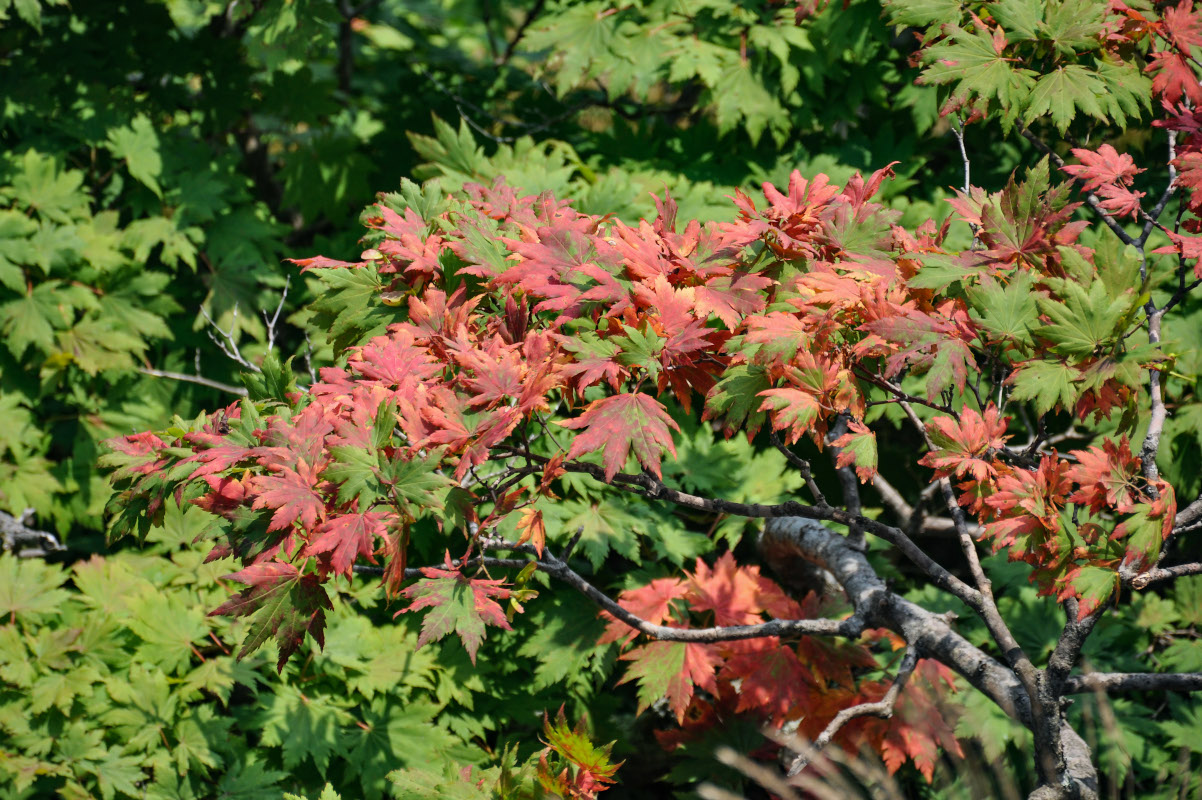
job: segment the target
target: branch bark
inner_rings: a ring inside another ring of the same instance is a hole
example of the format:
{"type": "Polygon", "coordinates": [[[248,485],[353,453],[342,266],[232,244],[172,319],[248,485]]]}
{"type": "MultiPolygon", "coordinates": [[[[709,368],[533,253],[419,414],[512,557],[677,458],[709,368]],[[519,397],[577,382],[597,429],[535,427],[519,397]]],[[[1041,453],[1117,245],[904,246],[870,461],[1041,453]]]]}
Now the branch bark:
{"type": "Polygon", "coordinates": [[[1185,692],[1202,691],[1202,673],[1092,673],[1070,677],[1065,681],[1064,690],[1068,694],[1100,691],[1106,693],[1115,693],[1141,691],[1174,691],[1185,692]]]}
{"type": "Polygon", "coordinates": [[[5,550],[21,558],[43,557],[49,553],[65,550],[64,546],[54,534],[33,528],[28,526],[33,514],[33,509],[27,509],[19,518],[0,510],[0,542],[5,550]]]}

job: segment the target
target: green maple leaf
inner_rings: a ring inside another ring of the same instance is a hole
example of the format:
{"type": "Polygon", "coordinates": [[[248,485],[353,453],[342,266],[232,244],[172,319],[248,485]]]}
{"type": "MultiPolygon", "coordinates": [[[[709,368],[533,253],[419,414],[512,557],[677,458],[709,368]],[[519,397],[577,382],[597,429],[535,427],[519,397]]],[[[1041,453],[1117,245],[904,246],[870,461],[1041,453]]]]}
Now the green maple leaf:
{"type": "Polygon", "coordinates": [[[8,553],[0,553],[0,616],[14,616],[23,621],[37,623],[60,612],[70,596],[67,592],[59,588],[67,579],[60,567],[32,559],[20,559],[8,553]]]}
{"type": "Polygon", "coordinates": [[[632,662],[619,684],[638,680],[638,708],[640,712],[666,696],[670,708],[681,720],[696,687],[711,691],[715,688],[714,670],[720,660],[711,645],[680,642],[655,641],[625,653],[621,659],[632,662]]]}
{"type": "Polygon", "coordinates": [[[1095,63],[1096,75],[1105,85],[1105,91],[1098,99],[1103,105],[1108,115],[1119,128],[1127,126],[1128,118],[1139,119],[1145,109],[1150,111],[1153,96],[1151,80],[1139,66],[1126,61],[1118,60],[1104,51],[1095,63]]]}
{"type": "Polygon", "coordinates": [[[473,664],[479,647],[486,635],[486,625],[490,624],[511,631],[503,608],[491,598],[505,599],[509,597],[510,590],[502,586],[500,580],[470,579],[450,567],[449,553],[447,559],[448,569],[423,568],[422,572],[426,577],[404,590],[403,595],[414,602],[404,612],[415,612],[427,608],[431,609],[424,617],[417,647],[440,639],[453,632],[458,635],[473,664]]]}
{"type": "Polygon", "coordinates": [[[162,161],[159,151],[159,137],[149,119],[144,115],[138,114],[128,126],[109,130],[108,144],[115,158],[124,159],[131,176],[151,189],[157,196],[162,197],[162,190],[157,180],[162,171],[162,161]]]}
{"type": "Polygon", "coordinates": [[[743,427],[751,436],[762,427],[766,414],[759,409],[764,400],[758,395],[772,387],[764,366],[748,364],[740,364],[728,369],[707,395],[704,418],[722,420],[724,432],[729,436],[743,427]]]}
{"type": "Polygon", "coordinates": [[[331,446],[329,451],[334,460],[323,470],[323,477],[338,484],[338,503],[346,503],[360,497],[368,505],[374,502],[379,495],[380,490],[377,474],[379,463],[379,455],[357,446],[331,446]]]}
{"type": "Polygon", "coordinates": [[[1065,356],[1088,357],[1094,355],[1099,349],[1109,345],[1132,306],[1132,298],[1123,297],[1111,300],[1103,281],[1093,281],[1087,290],[1077,282],[1066,281],[1061,284],[1063,300],[1038,297],[1036,301],[1041,312],[1050,318],[1051,324],[1038,328],[1038,335],[1053,343],[1055,352],[1065,356]]]}
{"type": "Polygon", "coordinates": [[[1094,72],[1080,65],[1069,64],[1041,76],[1030,93],[1026,110],[1022,116],[1025,124],[1045,114],[1050,114],[1054,125],[1063,135],[1077,114],[1077,110],[1102,121],[1107,121],[1107,116],[1098,98],[1105,95],[1106,87],[1094,72]]]}
{"type": "Polygon", "coordinates": [[[1039,316],[1034,294],[1032,290],[1035,280],[1031,274],[1026,272],[1016,272],[1008,284],[1004,285],[997,281],[987,278],[977,287],[967,292],[972,308],[970,313],[983,327],[997,335],[1024,345],[1032,345],[1031,330],[1038,321],[1039,316]]]}
{"type": "Polygon", "coordinates": [[[261,708],[257,710],[252,719],[254,729],[261,732],[261,744],[281,748],[282,761],[284,768],[293,769],[308,759],[323,773],[329,766],[331,757],[341,753],[338,732],[353,720],[345,700],[330,695],[304,694],[294,686],[280,685],[273,691],[264,695],[261,708]]]}
{"type": "Polygon", "coordinates": [[[455,488],[455,482],[440,472],[443,450],[436,449],[427,453],[425,457],[408,459],[397,457],[389,459],[381,455],[379,475],[382,483],[386,486],[390,497],[395,497],[399,510],[415,518],[428,510],[439,510],[444,508],[446,490],[455,488]]]}
{"type": "Polygon", "coordinates": [[[1085,51],[1100,49],[1106,6],[1090,0],[1061,0],[1043,4],[1043,23],[1040,29],[1040,38],[1051,42],[1061,55],[1072,57],[1085,51]]]}
{"type": "Polygon", "coordinates": [[[1041,0],[1001,0],[988,6],[990,14],[1006,33],[1007,39],[1011,41],[1024,40],[1031,41],[1039,38],[1039,30],[1043,19],[1045,3],[1041,0]]]}
{"type": "Polygon", "coordinates": [[[605,13],[605,3],[579,3],[569,6],[560,13],[552,15],[541,25],[528,33],[523,42],[524,48],[532,51],[550,50],[557,65],[554,82],[558,95],[562,97],[586,78],[592,76],[596,63],[603,62],[610,53],[617,31],[617,15],[605,13]]]}
{"type": "Polygon", "coordinates": [[[0,305],[0,330],[7,339],[6,344],[9,351],[19,359],[32,344],[43,352],[50,352],[54,347],[55,341],[54,336],[55,330],[68,324],[67,314],[71,308],[63,303],[64,297],[57,291],[61,283],[57,281],[47,281],[37,285],[28,294],[0,305]]]}
{"type": "Polygon", "coordinates": [[[887,0],[885,5],[889,12],[891,24],[906,27],[918,27],[923,28],[934,27],[937,31],[942,25],[959,23],[962,18],[962,5],[960,0],[887,0]]]}
{"type": "Polygon", "coordinates": [[[926,51],[924,59],[928,64],[920,79],[927,84],[944,84],[955,83],[954,96],[966,100],[976,97],[986,100],[996,100],[1001,108],[1003,129],[1008,132],[1035,85],[1036,72],[1025,68],[1015,68],[1011,60],[999,52],[992,37],[986,32],[969,32],[957,27],[944,27],[947,38],[935,44],[926,51]]]}
{"type": "Polygon", "coordinates": [[[1113,570],[1087,565],[1079,568],[1071,578],[1071,585],[1073,592],[1079,600],[1079,618],[1084,618],[1108,601],[1116,589],[1118,581],[1118,573],[1113,570]]]}
{"type": "Polygon", "coordinates": [[[1034,360],[1021,365],[1012,377],[1013,387],[1010,399],[1022,401],[1029,400],[1033,401],[1038,415],[1044,415],[1057,406],[1063,409],[1072,410],[1082,390],[1076,384],[1080,377],[1079,371],[1065,363],[1058,360],[1034,360]]]}
{"type": "Polygon", "coordinates": [[[868,482],[877,471],[878,461],[877,443],[875,434],[860,422],[854,420],[849,425],[850,431],[833,441],[831,446],[841,448],[836,460],[836,467],[853,466],[861,482],[868,482]]]}
{"type": "Polygon", "coordinates": [[[17,207],[35,210],[42,218],[62,223],[70,223],[77,217],[87,215],[88,199],[86,193],[80,191],[83,181],[83,173],[76,170],[59,171],[54,158],[49,156],[43,156],[31,148],[27,151],[19,163],[20,170],[12,177],[11,195],[17,207]]]}
{"type": "Polygon", "coordinates": [[[155,592],[142,595],[130,601],[129,608],[132,615],[127,624],[130,629],[143,640],[136,651],[139,658],[156,665],[169,674],[178,674],[191,664],[194,644],[207,637],[209,630],[203,613],[198,607],[185,604],[179,594],[168,595],[155,592]]]}
{"type": "Polygon", "coordinates": [[[650,377],[655,378],[661,371],[660,355],[667,340],[650,330],[646,332],[624,325],[626,336],[617,336],[607,340],[620,347],[621,351],[617,356],[616,361],[625,366],[638,366],[647,372],[650,377]]]}

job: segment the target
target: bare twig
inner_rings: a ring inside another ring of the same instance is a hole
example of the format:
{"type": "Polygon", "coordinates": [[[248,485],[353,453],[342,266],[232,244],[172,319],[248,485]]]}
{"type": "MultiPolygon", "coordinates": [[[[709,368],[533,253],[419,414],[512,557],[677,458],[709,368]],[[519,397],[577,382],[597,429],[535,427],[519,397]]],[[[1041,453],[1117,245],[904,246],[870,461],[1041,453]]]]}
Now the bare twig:
{"type": "Polygon", "coordinates": [[[235,386],[201,376],[148,368],[138,368],[138,372],[150,376],[197,384],[220,391],[244,397],[248,394],[246,388],[235,386]]]}
{"type": "Polygon", "coordinates": [[[269,318],[265,309],[261,312],[265,321],[267,330],[267,349],[269,353],[274,349],[276,334],[276,327],[281,312],[284,306],[290,285],[290,275],[288,275],[278,305],[273,315],[269,318]]]}
{"type": "Polygon", "coordinates": [[[223,330],[210,315],[207,309],[202,306],[199,310],[206,321],[221,337],[215,336],[212,330],[207,332],[209,337],[228,358],[257,373],[261,373],[261,368],[246,360],[242,355],[233,334],[234,327],[233,323],[236,319],[238,312],[238,307],[235,303],[232,313],[231,327],[229,331],[223,330]]]}
{"type": "Polygon", "coordinates": [[[783,454],[787,461],[799,471],[817,506],[827,506],[828,502],[814,480],[809,462],[792,452],[781,438],[779,432],[774,430],[770,436],[771,441],[776,449],[783,454]]]}
{"type": "Polygon", "coordinates": [[[1132,578],[1132,586],[1137,589],[1143,589],[1154,583],[1194,575],[1202,574],[1202,562],[1195,562],[1164,568],[1157,568],[1132,578]]]}

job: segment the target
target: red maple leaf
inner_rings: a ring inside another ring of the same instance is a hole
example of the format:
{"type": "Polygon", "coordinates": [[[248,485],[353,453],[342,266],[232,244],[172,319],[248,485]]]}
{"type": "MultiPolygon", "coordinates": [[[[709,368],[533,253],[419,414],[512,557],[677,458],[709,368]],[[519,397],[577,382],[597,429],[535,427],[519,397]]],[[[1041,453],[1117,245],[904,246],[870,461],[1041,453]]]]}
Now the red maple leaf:
{"type": "Polygon", "coordinates": [[[1067,477],[1078,484],[1078,489],[1068,498],[1071,502],[1086,504],[1094,514],[1108,507],[1120,513],[1126,513],[1132,503],[1136,502],[1140,493],[1138,483],[1141,460],[1132,455],[1127,437],[1123,436],[1118,443],[1104,438],[1102,447],[1093,446],[1085,450],[1071,451],[1079,462],[1067,468],[1067,477]]]}
{"type": "Polygon", "coordinates": [[[729,659],[722,671],[723,680],[741,680],[737,710],[755,710],[766,715],[778,726],[791,717],[796,707],[805,703],[807,697],[815,688],[814,678],[790,646],[782,645],[775,636],[746,642],[751,647],[744,647],[729,659]]]}
{"type": "Polygon", "coordinates": [[[771,279],[757,274],[747,273],[735,273],[728,276],[720,276],[713,278],[704,285],[695,288],[696,308],[699,315],[713,314],[730,330],[734,331],[743,317],[763,310],[766,304],[765,289],[775,283],[771,279]]]}
{"type": "Polygon", "coordinates": [[[922,457],[918,463],[934,468],[938,477],[961,477],[968,476],[977,481],[985,481],[997,476],[997,470],[990,452],[1003,447],[1006,439],[1005,433],[1009,418],[1001,418],[997,408],[991,403],[983,415],[970,408],[964,408],[959,421],[947,416],[935,417],[927,423],[927,432],[936,448],[922,457]]]}
{"type": "Polygon", "coordinates": [[[621,470],[632,450],[640,463],[659,478],[662,451],[666,450],[675,458],[676,452],[669,428],[679,431],[679,426],[667,413],[663,405],[649,395],[640,393],[609,396],[591,403],[580,417],[558,424],[569,429],[585,429],[585,432],[574,437],[566,458],[571,459],[604,448],[603,458],[605,477],[608,482],[621,470]]]}
{"type": "Polygon", "coordinates": [[[325,517],[325,500],[315,489],[314,469],[301,460],[296,470],[284,467],[274,474],[252,478],[251,489],[255,495],[252,507],[256,509],[265,508],[276,509],[267,530],[272,531],[286,528],[299,520],[304,528],[312,529],[318,520],[325,517]]]}
{"type": "Polygon", "coordinates": [[[1154,73],[1152,86],[1154,94],[1163,96],[1163,100],[1170,104],[1177,104],[1184,96],[1194,105],[1202,105],[1202,88],[1186,56],[1175,51],[1162,51],[1151,54],[1150,62],[1144,71],[1154,73]]]}
{"type": "Polygon", "coordinates": [[[758,567],[737,565],[732,552],[728,551],[716,560],[712,569],[701,559],[697,559],[696,570],[688,582],[688,599],[691,610],[698,612],[713,612],[715,624],[722,626],[754,624],[762,621],[761,615],[765,610],[765,599],[770,596],[776,599],[772,594],[773,589],[780,590],[773,583],[760,575],[758,567]]]}
{"type": "Polygon", "coordinates": [[[387,535],[387,522],[389,514],[377,510],[364,513],[349,513],[330,518],[314,529],[313,536],[302,551],[303,556],[315,555],[323,558],[334,573],[350,576],[356,559],[362,555],[374,564],[375,539],[387,535]]]}
{"type": "Polygon", "coordinates": [[[349,268],[356,268],[365,266],[363,262],[347,262],[333,259],[318,255],[313,257],[300,259],[285,259],[300,267],[304,271],[310,269],[349,268]]]}
{"type": "Polygon", "coordinates": [[[1202,20],[1192,0],[1182,0],[1177,6],[1166,9],[1162,16],[1162,24],[1164,32],[1173,42],[1176,47],[1184,53],[1188,54],[1191,47],[1202,46],[1202,20]]]}
{"type": "Polygon", "coordinates": [[[1074,148],[1071,153],[1083,163],[1079,165],[1065,165],[1062,170],[1082,182],[1084,191],[1093,191],[1106,184],[1130,185],[1136,175],[1146,170],[1137,167],[1132,157],[1126,154],[1120,154],[1110,144],[1102,144],[1096,152],[1081,148],[1074,148]]]}

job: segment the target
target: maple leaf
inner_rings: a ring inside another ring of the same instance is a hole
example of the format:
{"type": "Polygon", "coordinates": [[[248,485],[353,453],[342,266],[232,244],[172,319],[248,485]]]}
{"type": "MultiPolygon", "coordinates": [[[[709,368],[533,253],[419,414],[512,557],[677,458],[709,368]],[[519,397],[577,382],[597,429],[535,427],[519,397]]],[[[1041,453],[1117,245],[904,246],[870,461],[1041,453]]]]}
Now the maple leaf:
{"type": "Polygon", "coordinates": [[[305,529],[312,529],[318,520],[325,517],[325,501],[315,490],[315,471],[301,460],[296,470],[284,467],[274,474],[254,477],[251,482],[251,489],[255,495],[252,507],[256,509],[265,508],[275,509],[268,527],[269,531],[281,530],[290,526],[298,520],[305,529]]]}
{"type": "Polygon", "coordinates": [[[544,789],[566,793],[572,797],[585,800],[608,788],[612,784],[617,770],[624,762],[612,763],[611,758],[613,743],[599,747],[593,744],[586,732],[585,719],[581,719],[573,729],[568,725],[562,705],[553,724],[550,714],[544,714],[543,740],[547,748],[540,757],[539,777],[544,789]],[[551,775],[546,758],[549,751],[553,751],[569,763],[571,768],[558,775],[551,775]],[[573,775],[569,781],[569,772],[573,775]]]}
{"type": "Polygon", "coordinates": [[[301,552],[303,556],[325,556],[332,572],[350,577],[355,560],[362,555],[374,564],[375,539],[386,537],[389,514],[379,511],[343,514],[331,518],[316,527],[310,540],[301,552]]]}
{"type": "Polygon", "coordinates": [[[753,641],[754,646],[737,653],[728,660],[721,673],[724,680],[741,680],[737,710],[753,709],[769,716],[778,727],[791,717],[795,708],[805,703],[807,697],[815,688],[814,678],[790,646],[782,645],[775,636],[753,641]]]}
{"type": "Polygon", "coordinates": [[[307,634],[324,647],[325,609],[333,608],[317,574],[300,574],[294,565],[275,561],[266,561],[223,577],[252,587],[230,598],[208,616],[224,615],[233,617],[254,616],[237,658],[242,659],[256,650],[271,637],[275,637],[279,648],[278,671],[282,671],[283,666],[298,648],[307,634]]]}
{"type": "Polygon", "coordinates": [[[1202,104],[1202,88],[1186,56],[1180,53],[1171,51],[1161,51],[1152,54],[1149,65],[1144,70],[1154,73],[1152,89],[1154,94],[1162,96],[1164,101],[1170,104],[1178,104],[1184,96],[1194,106],[1202,104]]]}
{"type": "Polygon", "coordinates": [[[422,572],[425,577],[401,593],[413,602],[399,613],[415,612],[427,608],[432,609],[424,617],[417,647],[441,639],[453,631],[458,635],[473,665],[479,647],[486,635],[486,625],[493,625],[506,630],[511,630],[503,608],[491,598],[504,599],[510,597],[510,590],[502,585],[502,580],[469,578],[452,567],[450,554],[446,553],[446,569],[423,567],[422,572]]]}
{"type": "Polygon", "coordinates": [[[1141,459],[1132,455],[1127,437],[1123,436],[1117,443],[1110,439],[1104,439],[1102,447],[1093,446],[1085,450],[1072,451],[1078,463],[1070,466],[1066,474],[1068,478],[1078,484],[1078,488],[1068,499],[1072,502],[1087,505],[1094,514],[1098,513],[1108,506],[1115,511],[1125,513],[1138,496],[1140,491],[1137,482],[1140,471],[1141,459]]]}
{"type": "Polygon", "coordinates": [[[638,679],[638,713],[665,697],[678,722],[682,722],[696,687],[716,694],[715,671],[723,662],[714,645],[678,642],[655,641],[621,655],[622,660],[632,662],[618,685],[638,679]]]}
{"type": "Polygon", "coordinates": [[[728,551],[716,560],[712,569],[701,559],[697,559],[696,568],[687,585],[689,607],[696,612],[713,612],[715,624],[720,626],[754,624],[762,621],[761,615],[765,610],[765,599],[774,599],[773,590],[780,591],[773,583],[760,575],[758,567],[737,565],[732,552],[728,551]]]}
{"type": "Polygon", "coordinates": [[[350,268],[363,267],[363,262],[347,262],[320,256],[300,259],[294,259],[290,258],[286,260],[301,267],[302,271],[313,269],[350,268]]]}
{"type": "Polygon", "coordinates": [[[1177,253],[1186,259],[1197,259],[1194,266],[1194,276],[1202,280],[1202,236],[1194,237],[1181,236],[1171,231],[1166,231],[1172,244],[1151,251],[1156,254],[1169,253],[1177,253]]]}
{"type": "Polygon", "coordinates": [[[875,434],[861,422],[853,420],[848,423],[849,431],[831,442],[832,447],[840,448],[836,460],[836,467],[854,466],[857,475],[862,483],[870,481],[877,471],[877,444],[875,434]]]}
{"type": "Polygon", "coordinates": [[[713,278],[707,284],[695,288],[696,308],[699,315],[714,314],[730,330],[734,330],[743,317],[763,310],[766,304],[764,290],[773,284],[773,280],[760,275],[745,273],[736,273],[730,276],[721,276],[713,278]]]}
{"type": "Polygon", "coordinates": [[[519,512],[517,528],[522,533],[516,544],[521,545],[530,540],[541,559],[546,541],[546,529],[542,511],[528,506],[519,512]]]}
{"type": "Polygon", "coordinates": [[[1136,175],[1146,170],[1135,167],[1134,159],[1130,155],[1120,154],[1110,144],[1104,144],[1095,152],[1082,148],[1074,148],[1071,153],[1083,163],[1079,165],[1065,165],[1062,170],[1082,182],[1084,191],[1093,191],[1106,184],[1115,184],[1130,185],[1136,175]]]}
{"type": "Polygon", "coordinates": [[[991,402],[983,415],[971,408],[964,408],[959,422],[950,417],[942,416],[934,418],[927,423],[927,432],[936,448],[922,457],[918,463],[934,468],[938,477],[961,477],[968,476],[977,481],[986,481],[998,474],[991,452],[1004,447],[1009,418],[1001,418],[998,410],[991,402]]]}
{"type": "Polygon", "coordinates": [[[627,375],[628,371],[617,359],[622,349],[610,339],[602,339],[595,332],[586,331],[574,337],[557,335],[556,338],[564,349],[573,354],[574,358],[573,362],[562,366],[562,372],[565,376],[577,378],[573,383],[578,392],[604,379],[614,391],[618,391],[621,380],[627,375]]]}
{"type": "Polygon", "coordinates": [[[1189,53],[1190,48],[1194,46],[1202,46],[1202,18],[1199,14],[1194,2],[1190,0],[1181,0],[1177,6],[1166,9],[1162,16],[1162,23],[1165,34],[1170,38],[1178,49],[1185,53],[1189,53]]]}
{"type": "Polygon", "coordinates": [[[1050,453],[1041,459],[1037,470],[1018,469],[999,474],[996,481],[996,491],[985,499],[985,503],[998,518],[986,525],[986,534],[994,539],[994,549],[1010,546],[1012,559],[1039,560],[1051,559],[1059,555],[1058,546],[1052,536],[1061,530],[1059,514],[1065,503],[1071,483],[1067,476],[1069,466],[1050,453]]]}
{"type": "Polygon", "coordinates": [[[632,449],[639,462],[658,477],[662,475],[660,466],[662,453],[665,449],[675,457],[676,453],[669,428],[679,431],[679,426],[667,413],[663,405],[649,395],[638,393],[609,396],[590,403],[581,416],[558,424],[569,429],[587,429],[574,438],[567,454],[568,460],[604,448],[603,461],[606,481],[610,481],[623,467],[632,449]]]}
{"type": "Polygon", "coordinates": [[[1078,598],[1078,619],[1083,620],[1108,601],[1118,588],[1119,578],[1117,571],[1090,565],[1071,568],[1063,579],[1062,588],[1057,597],[1062,601],[1070,597],[1078,598]]]}

